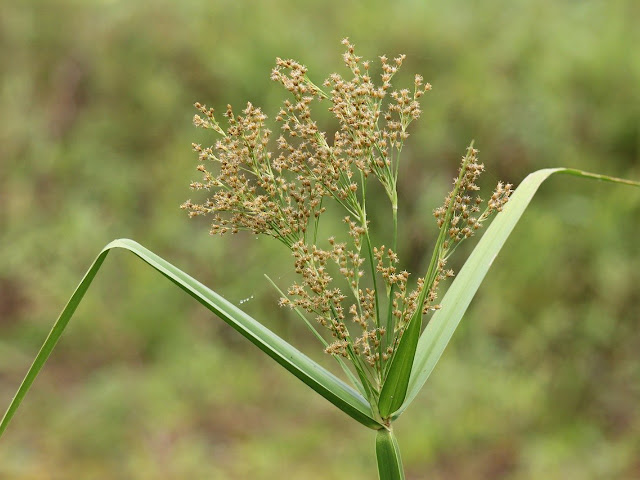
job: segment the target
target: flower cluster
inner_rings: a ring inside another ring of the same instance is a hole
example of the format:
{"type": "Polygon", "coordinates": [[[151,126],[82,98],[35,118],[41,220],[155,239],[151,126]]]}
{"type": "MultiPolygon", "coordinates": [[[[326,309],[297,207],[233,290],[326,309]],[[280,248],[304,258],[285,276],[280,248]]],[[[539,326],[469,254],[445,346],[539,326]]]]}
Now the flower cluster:
{"type": "Polygon", "coordinates": [[[462,160],[459,175],[454,181],[454,188],[447,196],[443,205],[433,211],[439,228],[443,228],[446,224],[449,239],[445,244],[445,249],[451,243],[455,244],[464,239],[469,238],[481,227],[483,222],[495,211],[501,211],[512,191],[512,185],[499,182],[490,200],[486,209],[482,214],[478,215],[483,201],[478,195],[473,200],[470,194],[480,189],[475,183],[484,169],[484,165],[477,162],[478,150],[469,146],[467,154],[462,160]],[[452,216],[447,220],[447,213],[451,210],[452,216]]]}
{"type": "Polygon", "coordinates": [[[435,209],[433,213],[441,233],[438,244],[434,252],[435,267],[424,307],[426,312],[430,308],[440,308],[435,303],[438,287],[441,281],[449,277],[454,277],[454,272],[450,269],[446,269],[447,260],[461,241],[471,237],[493,213],[501,211],[507,202],[512,191],[512,185],[499,182],[485,209],[481,212],[483,201],[479,196],[471,197],[480,188],[475,183],[484,170],[484,164],[478,163],[478,150],[471,145],[462,159],[458,174],[453,183],[453,188],[445,198],[443,205],[435,209]]]}
{"type": "Polygon", "coordinates": [[[241,230],[272,236],[286,245],[292,252],[295,271],[301,279],[289,287],[279,303],[310,315],[334,338],[324,342],[326,353],[350,359],[363,383],[378,391],[404,331],[412,319],[438,307],[435,303],[438,284],[454,273],[446,268],[447,258],[461,241],[472,236],[493,211],[501,211],[511,192],[511,185],[500,183],[482,213],[480,197],[470,197],[477,190],[476,181],[485,167],[477,162],[477,151],[469,147],[453,187],[442,207],[433,211],[441,231],[427,275],[415,279],[415,289],[408,288],[410,273],[397,267],[400,261],[396,252],[398,198],[396,188],[400,153],[408,136],[407,127],[421,115],[419,100],[432,86],[415,75],[413,90],[392,88],[391,81],[405,59],[403,54],[390,61],[383,55],[376,67],[355,54],[354,46],[345,38],[343,60],[350,73],[347,78],[334,72],[319,87],[308,77],[306,67],[293,60],[278,59],[270,77],[290,93],[275,118],[282,132],[273,140],[263,112],[249,103],[237,116],[229,105],[224,114],[229,127],[222,129],[212,109],[198,103],[194,125],[217,132],[220,138],[213,146],[192,145],[198,156],[202,180],[191,184],[192,190],[208,190],[211,196],[201,204],[186,201],[182,206],[191,216],[208,215],[212,218],[211,234],[236,233],[241,230]],[[374,177],[383,187],[390,201],[393,222],[391,247],[373,245],[367,217],[366,199],[367,183],[374,177]],[[345,210],[344,224],[348,227],[342,242],[332,238],[318,242],[319,224],[326,200],[334,201],[345,210]],[[313,121],[312,106],[325,101],[338,123],[332,139],[313,121]],[[372,70],[379,70],[380,84],[373,81],[372,70]]]}
{"type": "Polygon", "coordinates": [[[212,147],[205,148],[194,143],[193,148],[198,154],[200,165],[196,168],[203,173],[203,181],[191,183],[192,190],[212,190],[214,195],[202,204],[195,204],[188,200],[180,207],[189,211],[190,216],[210,214],[212,218],[211,234],[236,233],[240,230],[247,230],[255,234],[266,234],[277,238],[290,246],[304,236],[311,218],[315,218],[322,213],[321,200],[325,193],[321,186],[302,174],[302,167],[289,164],[284,168],[281,161],[272,161],[272,154],[268,149],[271,131],[263,126],[267,117],[260,110],[249,103],[240,115],[235,115],[229,105],[224,115],[230,126],[224,132],[214,117],[213,110],[197,103],[196,108],[206,117],[194,116],[195,126],[214,130],[223,137],[212,147]],[[210,172],[204,161],[212,161],[217,168],[217,173],[210,172]],[[283,174],[283,170],[288,170],[292,175],[283,174]]]}

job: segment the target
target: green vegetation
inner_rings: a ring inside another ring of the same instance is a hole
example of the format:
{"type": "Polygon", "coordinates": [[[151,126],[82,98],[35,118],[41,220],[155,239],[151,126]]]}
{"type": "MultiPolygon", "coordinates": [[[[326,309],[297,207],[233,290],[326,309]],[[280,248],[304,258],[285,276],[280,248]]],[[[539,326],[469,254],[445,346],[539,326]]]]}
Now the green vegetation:
{"type": "MultiPolygon", "coordinates": [[[[254,80],[277,54],[304,59],[319,37],[296,38],[294,52],[270,47],[291,38],[237,32],[215,49],[201,47],[228,32],[213,28],[196,1],[150,14],[118,2],[55,9],[71,28],[42,24],[42,1],[2,7],[2,46],[14,54],[1,66],[11,74],[3,92],[7,174],[0,179],[7,201],[2,212],[2,366],[7,400],[41,338],[41,332],[105,238],[125,235],[140,239],[236,303],[260,319],[273,310],[274,296],[260,273],[279,275],[286,256],[261,241],[212,242],[167,212],[183,195],[176,179],[189,177],[180,159],[191,135],[183,129],[193,97],[220,104],[233,95],[275,108],[256,90],[269,83],[254,80]],[[229,71],[208,73],[204,65],[232,65],[257,71],[232,75],[229,89],[216,84],[229,71]],[[77,49],[66,67],[59,60],[71,44],[77,49]],[[60,257],[53,262],[42,254],[53,248],[60,257]],[[56,88],[54,64],[64,73],[56,88]],[[74,85],[73,76],[84,69],[88,73],[74,85]],[[189,77],[203,83],[199,89],[187,84],[189,77]]],[[[637,221],[639,198],[633,191],[597,188],[592,185],[544,190],[489,278],[449,352],[435,373],[411,425],[399,422],[408,477],[437,476],[509,478],[548,475],[630,477],[637,467],[637,358],[637,221]]],[[[267,365],[201,312],[189,310],[189,302],[143,269],[118,261],[104,273],[36,386],[3,444],[2,473],[13,478],[46,478],[50,469],[64,476],[277,478],[285,447],[292,476],[370,478],[370,439],[343,425],[342,420],[267,365]],[[251,435],[256,426],[274,441],[268,447],[251,435]],[[213,382],[189,381],[209,377],[213,382]]],[[[421,253],[436,239],[428,214],[444,195],[458,147],[473,135],[500,178],[521,179],[527,170],[557,163],[634,178],[638,152],[638,112],[633,101],[639,66],[625,47],[637,36],[631,22],[634,4],[616,7],[549,5],[544,10],[533,3],[491,16],[490,7],[474,13],[445,5],[434,18],[403,17],[396,30],[376,40],[339,22],[322,30],[329,46],[346,31],[371,54],[401,50],[427,61],[410,69],[423,72],[436,87],[425,106],[426,128],[415,132],[411,149],[405,151],[406,183],[398,186],[410,231],[397,250],[420,272],[421,253]]],[[[306,338],[295,318],[267,318],[285,338],[306,338]]],[[[371,8],[364,12],[345,12],[345,18],[393,20],[397,14],[371,8]]],[[[225,20],[260,18],[265,12],[225,6],[225,20]]]]}

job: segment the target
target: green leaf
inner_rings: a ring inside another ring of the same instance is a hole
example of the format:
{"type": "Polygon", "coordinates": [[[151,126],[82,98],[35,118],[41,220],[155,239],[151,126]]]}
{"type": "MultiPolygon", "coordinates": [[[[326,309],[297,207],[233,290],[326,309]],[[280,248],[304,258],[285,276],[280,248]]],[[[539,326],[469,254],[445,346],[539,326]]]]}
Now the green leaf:
{"type": "Polygon", "coordinates": [[[403,404],[394,414],[394,418],[400,415],[412,401],[421,389],[434,368],[491,265],[541,184],[550,176],[556,173],[560,173],[604,181],[640,187],[640,182],[632,181],[565,168],[554,168],[536,171],[526,177],[514,193],[502,212],[497,215],[460,271],[441,302],[441,309],[434,314],[421,336],[418,344],[408,387],[408,392],[403,404]]]}
{"type": "Polygon", "coordinates": [[[404,480],[405,477],[400,452],[397,441],[392,431],[385,429],[379,429],[376,438],[376,454],[379,476],[379,480],[404,480]]]}
{"type": "Polygon", "coordinates": [[[129,250],[197,300],[244,336],[278,363],[344,412],[367,427],[378,429],[382,425],[374,419],[370,406],[364,398],[345,383],[235,306],[187,274],[132,240],[120,239],[109,243],[98,256],[85,275],[52,328],[0,423],[0,436],[1,436],[59,339],[76,309],[111,249],[118,248],[129,250]]]}
{"type": "Polygon", "coordinates": [[[419,314],[415,314],[411,319],[410,323],[401,338],[396,351],[391,361],[388,373],[383,385],[378,402],[378,409],[382,418],[387,418],[401,406],[406,396],[411,371],[420,335],[421,323],[421,318],[419,314]]]}

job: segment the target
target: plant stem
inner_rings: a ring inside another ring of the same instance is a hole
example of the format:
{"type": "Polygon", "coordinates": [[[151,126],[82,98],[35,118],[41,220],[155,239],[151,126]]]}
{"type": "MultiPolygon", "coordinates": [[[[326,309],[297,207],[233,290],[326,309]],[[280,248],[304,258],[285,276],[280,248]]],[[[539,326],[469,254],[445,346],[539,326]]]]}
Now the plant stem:
{"type": "MultiPolygon", "coordinates": [[[[385,344],[385,348],[393,343],[395,337],[393,315],[393,298],[395,290],[395,284],[392,284],[388,293],[388,308],[387,313],[385,341],[380,343],[385,344]]],[[[397,193],[392,200],[393,233],[392,242],[392,251],[397,254],[397,241],[398,219],[398,214],[397,193]]]]}
{"type": "Polygon", "coordinates": [[[376,454],[379,477],[379,480],[405,480],[403,465],[398,444],[391,428],[378,429],[376,440],[376,454]]]}

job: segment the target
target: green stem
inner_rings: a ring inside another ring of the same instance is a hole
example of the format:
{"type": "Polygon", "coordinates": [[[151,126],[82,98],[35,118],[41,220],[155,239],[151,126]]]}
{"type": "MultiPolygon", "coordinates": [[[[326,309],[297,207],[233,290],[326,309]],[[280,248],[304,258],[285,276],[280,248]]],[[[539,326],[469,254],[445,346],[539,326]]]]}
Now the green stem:
{"type": "MultiPolygon", "coordinates": [[[[368,227],[364,223],[365,232],[365,236],[367,244],[368,259],[369,261],[372,274],[372,278],[375,304],[375,318],[376,328],[380,328],[380,312],[378,293],[379,291],[377,286],[376,273],[376,266],[373,251],[373,246],[370,237],[368,227]]],[[[379,360],[376,362],[378,366],[377,371],[378,382],[381,386],[382,380],[381,372],[382,370],[382,347],[383,343],[378,329],[377,336],[379,344],[378,352],[380,356],[379,360]]],[[[366,222],[366,217],[364,221],[366,222]]]]}
{"type": "MultiPolygon", "coordinates": [[[[388,298],[388,305],[386,329],[385,340],[385,348],[393,343],[394,335],[393,306],[393,300],[395,289],[395,284],[392,284],[389,291],[388,298]]],[[[393,230],[392,247],[393,252],[397,254],[397,239],[398,219],[398,215],[397,194],[392,201],[393,230]]]]}
{"type": "Polygon", "coordinates": [[[391,429],[384,428],[377,431],[376,439],[376,454],[379,477],[379,480],[405,480],[404,471],[398,443],[391,429]]]}

